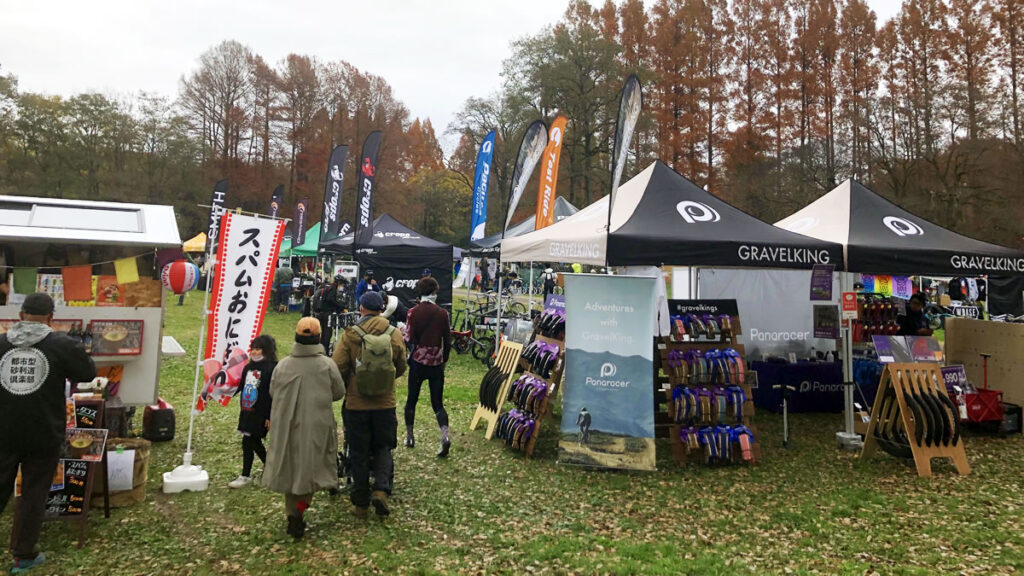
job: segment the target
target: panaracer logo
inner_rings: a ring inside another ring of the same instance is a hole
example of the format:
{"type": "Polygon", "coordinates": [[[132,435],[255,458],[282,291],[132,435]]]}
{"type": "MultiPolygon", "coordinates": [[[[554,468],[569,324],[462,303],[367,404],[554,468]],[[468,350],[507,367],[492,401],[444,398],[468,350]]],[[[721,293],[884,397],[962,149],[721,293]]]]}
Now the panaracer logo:
{"type": "Polygon", "coordinates": [[[923,235],[924,231],[920,226],[906,219],[898,217],[889,216],[882,219],[886,227],[896,235],[901,237],[923,235]]]}
{"type": "Polygon", "coordinates": [[[803,393],[812,392],[841,392],[844,387],[841,383],[826,384],[816,381],[813,382],[809,381],[802,381],[799,386],[799,392],[803,393]]]}
{"type": "Polygon", "coordinates": [[[811,230],[817,227],[820,222],[816,217],[805,217],[794,221],[785,226],[785,229],[791,232],[798,233],[803,233],[811,230]]]}
{"type": "Polygon", "coordinates": [[[612,379],[616,376],[617,368],[615,364],[610,362],[606,362],[601,365],[598,378],[586,377],[585,381],[586,385],[591,386],[605,388],[626,388],[630,385],[630,381],[624,380],[618,380],[612,379]]]}
{"type": "Polygon", "coordinates": [[[371,162],[369,157],[365,157],[363,162],[361,170],[363,175],[368,178],[374,177],[375,173],[375,169],[371,162]]]}
{"type": "Polygon", "coordinates": [[[762,331],[755,329],[750,329],[750,336],[751,340],[764,342],[765,341],[802,341],[809,340],[811,332],[807,331],[801,332],[789,331],[762,331]]]}
{"type": "Polygon", "coordinates": [[[297,209],[299,213],[303,213],[307,210],[306,209],[305,203],[300,203],[297,205],[297,209]]]}
{"type": "Polygon", "coordinates": [[[698,222],[718,222],[721,218],[718,212],[706,204],[699,202],[686,200],[678,203],[676,209],[685,221],[692,224],[698,222]]]}

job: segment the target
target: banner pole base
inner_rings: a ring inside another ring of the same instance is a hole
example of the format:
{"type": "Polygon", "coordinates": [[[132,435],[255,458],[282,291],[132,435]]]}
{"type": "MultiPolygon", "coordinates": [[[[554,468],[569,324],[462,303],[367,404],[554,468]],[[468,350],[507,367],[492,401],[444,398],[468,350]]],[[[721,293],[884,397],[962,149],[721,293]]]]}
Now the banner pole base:
{"type": "Polygon", "coordinates": [[[183,458],[183,464],[171,471],[163,473],[163,492],[167,494],[179,493],[185,491],[201,492],[206,490],[209,486],[209,476],[207,471],[203,470],[200,466],[192,465],[192,452],[185,452],[183,458]]]}
{"type": "Polygon", "coordinates": [[[863,442],[858,434],[852,434],[845,432],[837,432],[836,435],[837,444],[840,449],[847,450],[862,450],[863,442]]]}

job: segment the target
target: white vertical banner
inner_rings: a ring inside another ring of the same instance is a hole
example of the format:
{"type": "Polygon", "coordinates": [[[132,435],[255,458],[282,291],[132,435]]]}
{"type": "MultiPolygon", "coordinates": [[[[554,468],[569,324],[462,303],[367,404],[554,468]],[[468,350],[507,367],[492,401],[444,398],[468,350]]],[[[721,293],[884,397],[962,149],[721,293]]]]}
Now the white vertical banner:
{"type": "Polygon", "coordinates": [[[656,278],[574,274],[566,274],[565,279],[566,331],[564,385],[562,399],[562,420],[559,450],[559,463],[598,468],[645,470],[655,470],[653,337],[656,278]]]}
{"type": "Polygon", "coordinates": [[[217,263],[208,323],[205,358],[227,362],[231,349],[237,346],[246,350],[261,329],[283,234],[284,221],[229,213],[222,218],[218,252],[220,257],[217,263]]]}

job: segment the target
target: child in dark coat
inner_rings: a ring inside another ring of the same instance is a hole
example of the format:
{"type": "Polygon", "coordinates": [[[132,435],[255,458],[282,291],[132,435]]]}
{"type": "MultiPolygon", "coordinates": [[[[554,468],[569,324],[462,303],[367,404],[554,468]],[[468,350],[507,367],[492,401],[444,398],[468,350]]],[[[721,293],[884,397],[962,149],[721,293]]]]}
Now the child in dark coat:
{"type": "Polygon", "coordinates": [[[240,396],[241,411],[239,416],[238,431],[242,434],[243,466],[241,475],[227,485],[231,488],[242,488],[252,483],[252,465],[256,456],[266,464],[266,450],[263,443],[269,429],[271,408],[270,385],[272,373],[277,364],[277,352],[275,339],[268,335],[260,335],[253,340],[250,349],[250,359],[241,376],[241,382],[236,395],[240,396]]]}

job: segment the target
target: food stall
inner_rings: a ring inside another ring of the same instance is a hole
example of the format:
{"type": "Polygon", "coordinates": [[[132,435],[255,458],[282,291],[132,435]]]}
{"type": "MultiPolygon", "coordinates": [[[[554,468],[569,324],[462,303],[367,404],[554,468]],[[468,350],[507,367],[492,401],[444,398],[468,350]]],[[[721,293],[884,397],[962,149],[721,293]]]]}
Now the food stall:
{"type": "Polygon", "coordinates": [[[0,307],[0,333],[19,318],[20,302],[31,292],[47,292],[55,299],[54,328],[82,341],[95,360],[100,375],[109,379],[108,392],[128,406],[152,404],[157,400],[160,369],[164,297],[159,275],[157,248],[182,248],[173,208],[168,206],[9,196],[0,196],[0,265],[10,293],[6,303],[0,307]]]}

